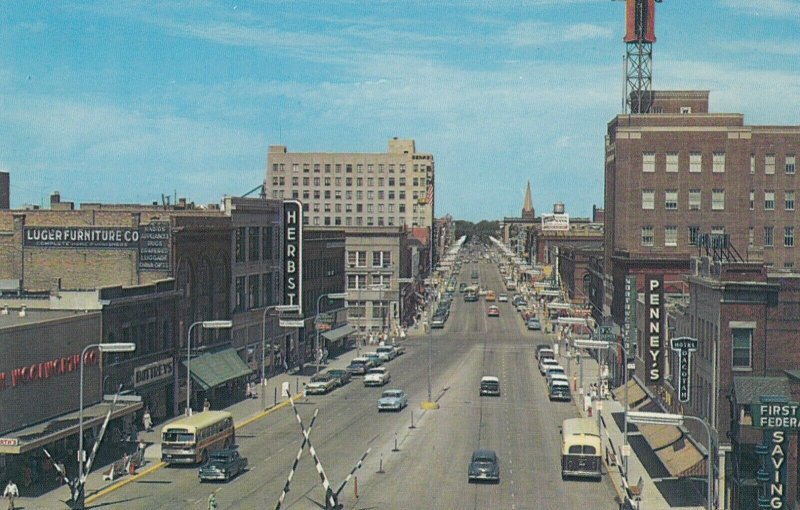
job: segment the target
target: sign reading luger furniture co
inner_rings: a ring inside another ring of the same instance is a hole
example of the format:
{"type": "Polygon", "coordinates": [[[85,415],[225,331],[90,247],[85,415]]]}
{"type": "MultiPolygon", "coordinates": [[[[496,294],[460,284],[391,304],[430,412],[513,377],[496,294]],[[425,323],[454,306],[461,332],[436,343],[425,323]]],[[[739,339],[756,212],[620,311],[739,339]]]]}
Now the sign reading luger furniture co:
{"type": "Polygon", "coordinates": [[[100,227],[92,226],[82,227],[78,226],[60,227],[41,227],[36,226],[23,228],[23,245],[27,247],[52,248],[81,248],[104,249],[138,249],[140,233],[138,228],[126,227],[100,227]]]}
{"type": "Polygon", "coordinates": [[[645,275],[645,320],[644,351],[646,384],[651,385],[659,384],[663,380],[664,337],[665,323],[663,275],[645,275]]]}
{"type": "Polygon", "coordinates": [[[284,241],[283,245],[284,251],[284,296],[283,305],[296,305],[302,308],[302,246],[303,212],[301,202],[296,200],[284,200],[283,207],[284,241]]]}

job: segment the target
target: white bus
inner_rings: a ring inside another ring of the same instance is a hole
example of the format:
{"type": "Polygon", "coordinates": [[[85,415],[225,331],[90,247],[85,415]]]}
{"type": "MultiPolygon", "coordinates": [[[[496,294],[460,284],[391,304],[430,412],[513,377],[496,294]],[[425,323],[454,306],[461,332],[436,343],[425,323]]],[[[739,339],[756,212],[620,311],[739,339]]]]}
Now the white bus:
{"type": "Polygon", "coordinates": [[[601,466],[601,444],[599,426],[594,418],[571,418],[563,421],[561,432],[562,436],[562,479],[569,477],[574,477],[600,479],[602,475],[601,466]]]}
{"type": "Polygon", "coordinates": [[[175,463],[192,464],[197,463],[206,464],[210,452],[232,446],[235,442],[235,430],[233,417],[231,413],[222,411],[204,411],[172,422],[162,427],[162,461],[170,464],[175,463]]]}

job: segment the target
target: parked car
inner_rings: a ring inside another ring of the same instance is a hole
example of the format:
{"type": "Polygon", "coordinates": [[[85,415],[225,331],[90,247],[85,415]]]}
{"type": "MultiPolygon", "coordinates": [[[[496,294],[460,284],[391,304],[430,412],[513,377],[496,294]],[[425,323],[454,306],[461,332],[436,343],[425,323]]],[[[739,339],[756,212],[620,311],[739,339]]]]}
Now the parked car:
{"type": "Polygon", "coordinates": [[[365,376],[363,381],[365,386],[383,386],[389,382],[391,378],[389,371],[384,367],[377,367],[369,370],[365,376]]]}
{"type": "Polygon", "coordinates": [[[534,317],[532,317],[527,320],[527,329],[530,330],[535,330],[540,331],[541,329],[541,324],[538,318],[534,317]]]}
{"type": "Polygon", "coordinates": [[[541,375],[545,375],[548,366],[555,366],[559,363],[553,358],[542,357],[539,361],[539,370],[541,375]]]}
{"type": "Polygon", "coordinates": [[[486,395],[491,396],[500,396],[501,393],[499,379],[494,376],[483,376],[480,383],[479,395],[482,396],[486,395]]]}
{"type": "Polygon", "coordinates": [[[209,455],[209,459],[207,463],[200,468],[198,474],[200,482],[209,481],[228,481],[242,472],[246,469],[248,462],[246,457],[242,457],[235,447],[215,451],[209,455]]]}
{"type": "Polygon", "coordinates": [[[500,479],[499,459],[495,451],[482,449],[480,450],[475,450],[472,454],[468,470],[468,480],[470,483],[478,481],[491,481],[499,483],[500,479]]]}
{"type": "Polygon", "coordinates": [[[352,374],[345,369],[331,369],[326,372],[337,379],[337,385],[342,386],[350,382],[352,378],[352,374]]]}
{"type": "Polygon", "coordinates": [[[374,367],[378,367],[382,365],[383,364],[383,360],[379,354],[375,352],[369,352],[362,354],[362,357],[368,358],[372,362],[374,367]]]}
{"type": "Polygon", "coordinates": [[[389,345],[390,346],[381,346],[377,347],[376,352],[383,357],[385,355],[385,361],[389,361],[394,359],[398,355],[394,347],[389,345]]]}
{"type": "Polygon", "coordinates": [[[323,372],[315,375],[311,379],[305,386],[305,391],[307,395],[314,394],[327,394],[338,386],[338,379],[327,372],[323,372]]]}
{"type": "Polygon", "coordinates": [[[565,371],[563,367],[559,365],[555,365],[546,367],[545,372],[545,376],[547,384],[549,384],[553,376],[557,374],[560,375],[565,375],[565,371]]]}
{"type": "MultiPolygon", "coordinates": [[[[536,360],[540,359],[540,352],[545,349],[550,351],[551,353],[552,351],[552,345],[549,343],[541,343],[536,346],[536,360]]],[[[555,356],[550,356],[553,357],[555,356]]]]}
{"type": "Polygon", "coordinates": [[[557,400],[562,401],[571,401],[571,392],[569,382],[559,379],[552,379],[549,385],[549,400],[553,401],[557,400]]]}
{"type": "Polygon", "coordinates": [[[446,317],[443,315],[434,315],[430,322],[430,327],[433,328],[444,328],[446,321],[446,317]]]}
{"type": "Polygon", "coordinates": [[[398,356],[405,354],[405,346],[401,344],[396,344],[392,346],[395,350],[395,351],[398,356]]]}
{"type": "Polygon", "coordinates": [[[366,374],[368,370],[374,366],[373,362],[369,358],[363,357],[358,357],[352,359],[350,363],[345,369],[353,375],[362,375],[366,374]]]}
{"type": "Polygon", "coordinates": [[[408,405],[408,400],[404,391],[399,389],[392,389],[388,390],[384,390],[378,402],[378,412],[392,410],[399,412],[408,405]]]}
{"type": "Polygon", "coordinates": [[[500,316],[500,312],[498,307],[494,305],[490,305],[492,306],[489,306],[487,312],[487,316],[494,317],[498,317],[500,316]]]}

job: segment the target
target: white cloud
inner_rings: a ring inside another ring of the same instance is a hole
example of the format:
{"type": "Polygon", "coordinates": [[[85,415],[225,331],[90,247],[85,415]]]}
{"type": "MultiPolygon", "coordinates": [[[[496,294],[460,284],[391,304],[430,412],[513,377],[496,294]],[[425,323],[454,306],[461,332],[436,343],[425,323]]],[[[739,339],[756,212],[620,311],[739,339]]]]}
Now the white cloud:
{"type": "Polygon", "coordinates": [[[787,17],[787,19],[794,19],[796,22],[800,14],[800,4],[795,0],[720,0],[722,5],[735,9],[741,10],[754,15],[762,15],[772,17],[787,17]]]}
{"type": "Polygon", "coordinates": [[[502,41],[514,47],[549,45],[567,42],[578,42],[593,39],[610,39],[614,32],[611,28],[595,24],[583,23],[567,25],[559,25],[537,21],[525,21],[517,24],[506,32],[502,38],[502,41]]]}

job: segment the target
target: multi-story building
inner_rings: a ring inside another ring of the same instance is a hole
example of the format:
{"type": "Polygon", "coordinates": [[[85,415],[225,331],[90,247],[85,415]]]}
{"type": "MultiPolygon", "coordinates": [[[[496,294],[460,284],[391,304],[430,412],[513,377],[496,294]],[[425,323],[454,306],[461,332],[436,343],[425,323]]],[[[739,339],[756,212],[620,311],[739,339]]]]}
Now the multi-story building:
{"type": "Polygon", "coordinates": [[[620,114],[609,122],[606,139],[605,196],[605,264],[608,313],[622,325],[625,276],[630,274],[663,273],[668,293],[672,282],[679,282],[689,267],[689,257],[702,249],[725,249],[736,259],[763,262],[775,268],[793,268],[798,262],[795,202],[799,183],[796,176],[796,156],[800,149],[800,126],[747,126],[741,113],[709,113],[708,91],[653,91],[651,114],[620,114]]]}
{"type": "Polygon", "coordinates": [[[289,153],[286,146],[278,145],[269,147],[266,186],[270,198],[297,199],[303,202],[305,213],[304,221],[311,226],[360,227],[403,226],[432,228],[434,215],[435,176],[433,155],[426,153],[416,153],[414,140],[389,139],[388,153],[289,153]]]}

